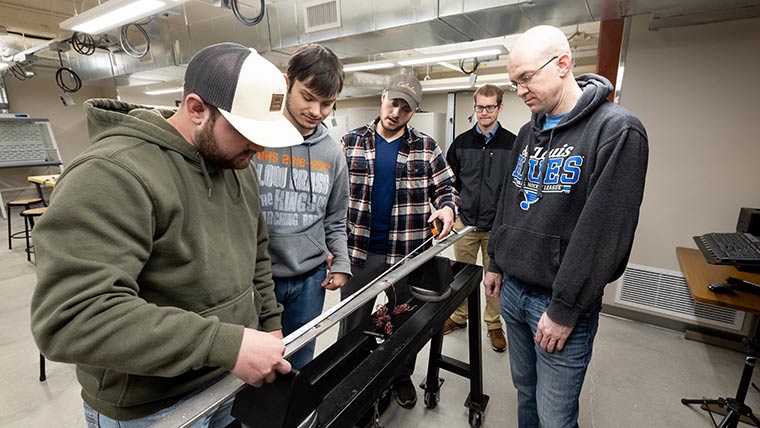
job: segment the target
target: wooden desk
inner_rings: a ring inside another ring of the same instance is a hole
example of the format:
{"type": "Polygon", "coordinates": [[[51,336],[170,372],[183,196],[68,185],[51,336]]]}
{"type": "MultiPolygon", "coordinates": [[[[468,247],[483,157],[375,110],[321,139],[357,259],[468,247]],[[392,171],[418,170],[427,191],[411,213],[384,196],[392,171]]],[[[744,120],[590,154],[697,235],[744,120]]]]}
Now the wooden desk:
{"type": "MultiPolygon", "coordinates": [[[[760,274],[743,272],[730,265],[716,265],[707,263],[699,250],[678,247],[676,251],[680,266],[694,300],[704,303],[727,307],[755,314],[760,314],[760,295],[739,291],[729,294],[719,294],[711,291],[706,287],[712,283],[724,283],[728,276],[740,278],[760,285],[760,274]]],[[[755,324],[753,337],[745,342],[749,346],[744,367],[735,398],[699,399],[681,399],[681,403],[685,405],[699,404],[703,410],[725,415],[719,426],[723,428],[736,428],[740,421],[760,427],[760,421],[752,414],[752,409],[745,405],[744,401],[751,382],[753,370],[760,352],[760,330],[755,324]]]]}
{"type": "Polygon", "coordinates": [[[52,174],[50,175],[28,176],[27,179],[28,181],[39,185],[43,185],[46,187],[55,187],[56,182],[60,175],[61,174],[52,174]]]}
{"type": "Polygon", "coordinates": [[[710,291],[707,286],[713,283],[724,283],[727,277],[731,276],[760,284],[760,273],[750,273],[737,270],[734,266],[709,264],[705,260],[701,252],[697,249],[678,247],[676,251],[681,269],[684,274],[692,296],[695,301],[732,308],[738,310],[755,314],[760,314],[760,295],[737,291],[732,294],[720,294],[710,291]]]}
{"type": "Polygon", "coordinates": [[[28,181],[35,184],[39,196],[43,201],[44,205],[47,206],[47,203],[44,197],[43,187],[54,187],[60,175],[61,174],[53,174],[49,175],[29,176],[28,175],[27,180],[28,181]]]}

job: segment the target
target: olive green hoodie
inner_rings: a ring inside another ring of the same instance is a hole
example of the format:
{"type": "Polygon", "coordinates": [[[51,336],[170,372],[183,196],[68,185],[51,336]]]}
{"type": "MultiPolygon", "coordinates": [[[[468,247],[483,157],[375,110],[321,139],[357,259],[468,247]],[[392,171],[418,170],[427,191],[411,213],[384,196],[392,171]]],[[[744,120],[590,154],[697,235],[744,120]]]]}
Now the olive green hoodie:
{"type": "Polygon", "coordinates": [[[269,240],[259,204],[258,183],[253,169],[229,170],[205,164],[196,151],[165,119],[173,112],[150,110],[111,100],[90,100],[85,105],[92,146],[71,163],[58,181],[49,208],[34,228],[38,281],[32,301],[32,331],[40,350],[48,359],[76,364],[83,398],[92,408],[114,419],[132,419],[149,415],[178,401],[181,397],[234,367],[242,339],[244,325],[269,331],[280,329],[280,306],[276,303],[267,246],[269,240]]]}

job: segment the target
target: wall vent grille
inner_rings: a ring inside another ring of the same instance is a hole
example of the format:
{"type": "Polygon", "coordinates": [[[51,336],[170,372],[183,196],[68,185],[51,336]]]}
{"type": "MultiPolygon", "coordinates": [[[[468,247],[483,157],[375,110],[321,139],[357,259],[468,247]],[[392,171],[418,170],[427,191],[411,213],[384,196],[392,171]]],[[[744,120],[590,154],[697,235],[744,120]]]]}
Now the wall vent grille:
{"type": "Polygon", "coordinates": [[[316,0],[304,3],[304,14],[305,32],[308,33],[339,27],[341,26],[340,14],[340,2],[337,0],[316,0]]]}
{"type": "Polygon", "coordinates": [[[737,310],[696,302],[692,299],[688,286],[681,272],[672,271],[639,265],[629,264],[620,280],[616,295],[615,302],[624,305],[664,314],[694,322],[698,324],[707,324],[735,332],[741,332],[745,317],[745,313],[737,310]]]}

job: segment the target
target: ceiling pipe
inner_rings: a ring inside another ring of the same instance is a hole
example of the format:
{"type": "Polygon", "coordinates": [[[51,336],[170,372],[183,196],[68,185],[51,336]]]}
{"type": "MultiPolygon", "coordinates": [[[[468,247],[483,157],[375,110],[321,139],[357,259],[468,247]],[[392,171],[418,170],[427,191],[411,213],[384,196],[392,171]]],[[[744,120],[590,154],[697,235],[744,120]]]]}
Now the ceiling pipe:
{"type": "Polygon", "coordinates": [[[4,76],[0,76],[0,114],[6,114],[10,113],[10,109],[9,100],[5,84],[4,76]]]}

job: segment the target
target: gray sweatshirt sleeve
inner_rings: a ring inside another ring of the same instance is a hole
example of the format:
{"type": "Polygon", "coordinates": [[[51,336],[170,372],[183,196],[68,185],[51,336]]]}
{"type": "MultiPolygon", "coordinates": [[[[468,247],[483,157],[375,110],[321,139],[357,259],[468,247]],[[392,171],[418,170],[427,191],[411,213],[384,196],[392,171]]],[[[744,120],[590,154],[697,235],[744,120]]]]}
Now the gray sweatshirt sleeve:
{"type": "Polygon", "coordinates": [[[615,275],[628,259],[639,214],[639,209],[643,196],[648,157],[647,137],[643,128],[628,126],[608,141],[600,144],[597,157],[598,168],[593,172],[592,181],[585,205],[573,232],[552,288],[553,297],[546,314],[554,321],[563,325],[574,326],[580,315],[601,297],[606,284],[615,279],[615,275]]]}
{"type": "Polygon", "coordinates": [[[348,172],[345,158],[340,150],[337,157],[336,164],[337,168],[334,183],[329,196],[324,218],[324,224],[326,243],[328,250],[332,253],[334,257],[331,271],[335,273],[345,273],[351,276],[350,261],[348,256],[347,243],[347,232],[346,223],[349,200],[349,183],[348,172]]]}

